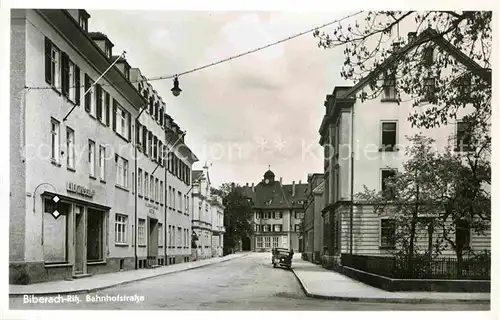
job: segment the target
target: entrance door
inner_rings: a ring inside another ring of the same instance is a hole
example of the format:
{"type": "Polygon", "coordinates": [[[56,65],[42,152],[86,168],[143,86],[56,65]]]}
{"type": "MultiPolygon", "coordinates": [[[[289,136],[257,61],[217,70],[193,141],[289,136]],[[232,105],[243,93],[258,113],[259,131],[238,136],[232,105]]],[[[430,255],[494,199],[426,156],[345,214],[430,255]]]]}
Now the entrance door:
{"type": "Polygon", "coordinates": [[[157,263],[158,247],[158,221],[157,219],[153,219],[148,217],[148,259],[152,265],[156,265],[157,263]]]}
{"type": "Polygon", "coordinates": [[[242,244],[242,251],[250,251],[251,249],[251,239],[249,237],[245,237],[244,239],[243,237],[242,244]]]}
{"type": "Polygon", "coordinates": [[[85,272],[84,268],[86,264],[85,262],[86,258],[85,241],[85,229],[84,208],[81,206],[75,206],[75,233],[74,235],[75,239],[74,243],[75,247],[75,255],[74,274],[80,274],[85,272]]]}
{"type": "Polygon", "coordinates": [[[104,212],[99,210],[88,208],[87,213],[87,261],[100,261],[104,260],[104,212]]]}

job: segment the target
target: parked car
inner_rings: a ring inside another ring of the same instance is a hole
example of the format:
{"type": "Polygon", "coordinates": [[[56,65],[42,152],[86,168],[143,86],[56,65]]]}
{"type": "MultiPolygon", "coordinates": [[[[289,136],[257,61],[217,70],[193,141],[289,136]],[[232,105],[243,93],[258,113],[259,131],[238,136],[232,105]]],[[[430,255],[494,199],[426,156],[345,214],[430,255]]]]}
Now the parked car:
{"type": "Polygon", "coordinates": [[[293,249],[291,250],[284,248],[273,248],[272,251],[272,263],[274,268],[279,267],[284,267],[288,269],[290,269],[292,265],[292,261],[293,255],[294,254],[293,249]]]}

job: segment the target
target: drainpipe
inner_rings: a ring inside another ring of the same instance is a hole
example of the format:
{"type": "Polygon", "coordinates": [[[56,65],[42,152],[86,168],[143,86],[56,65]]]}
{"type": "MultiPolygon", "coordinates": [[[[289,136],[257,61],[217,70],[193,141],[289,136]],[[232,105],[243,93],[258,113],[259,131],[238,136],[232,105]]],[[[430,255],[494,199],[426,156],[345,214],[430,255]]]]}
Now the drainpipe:
{"type": "MultiPolygon", "coordinates": [[[[167,199],[169,199],[167,195],[168,190],[167,181],[168,175],[169,155],[168,146],[165,144],[164,148],[165,148],[167,152],[164,156],[166,160],[165,159],[164,168],[164,181],[165,179],[164,192],[165,196],[164,197],[164,260],[164,265],[167,265],[167,229],[168,225],[167,221],[168,211],[168,206],[167,199]]],[[[167,142],[167,131],[166,129],[164,130],[165,136],[165,143],[168,143],[167,142]]]]}
{"type": "Polygon", "coordinates": [[[354,114],[355,116],[354,109],[354,102],[351,108],[351,163],[350,167],[351,171],[350,177],[351,175],[350,182],[350,202],[351,200],[350,209],[350,253],[352,256],[353,252],[353,220],[354,198],[354,114]]]}
{"type": "Polygon", "coordinates": [[[135,223],[134,232],[134,251],[135,269],[138,269],[138,260],[137,249],[138,245],[137,241],[138,219],[138,191],[137,186],[138,174],[138,170],[137,147],[138,147],[137,143],[138,125],[139,121],[138,120],[142,113],[146,109],[143,107],[138,115],[135,119],[135,128],[134,133],[135,137],[133,137],[135,143],[133,144],[134,148],[134,172],[135,170],[134,187],[135,192],[134,199],[134,219],[135,223]]]}

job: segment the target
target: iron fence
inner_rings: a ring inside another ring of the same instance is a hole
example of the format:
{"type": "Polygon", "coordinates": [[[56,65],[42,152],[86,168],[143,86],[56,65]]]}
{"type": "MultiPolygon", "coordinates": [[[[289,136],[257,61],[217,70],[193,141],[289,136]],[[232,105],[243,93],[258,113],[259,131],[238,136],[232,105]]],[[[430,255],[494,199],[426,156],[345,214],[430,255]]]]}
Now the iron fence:
{"type": "Polygon", "coordinates": [[[373,256],[342,254],[341,259],[342,265],[363,271],[391,278],[400,279],[459,279],[482,280],[490,280],[491,276],[491,259],[478,259],[464,258],[461,267],[459,267],[457,258],[435,258],[431,259],[424,256],[417,256],[411,261],[391,256],[373,256]]]}

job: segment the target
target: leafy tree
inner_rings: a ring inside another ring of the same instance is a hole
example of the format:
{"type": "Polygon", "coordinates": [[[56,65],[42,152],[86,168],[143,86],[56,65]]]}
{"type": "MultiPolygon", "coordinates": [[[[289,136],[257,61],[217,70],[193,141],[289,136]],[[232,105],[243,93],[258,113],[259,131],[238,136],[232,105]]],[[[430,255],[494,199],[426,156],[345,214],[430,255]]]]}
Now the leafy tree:
{"type": "MultiPolygon", "coordinates": [[[[492,47],[492,11],[466,11],[462,12],[444,11],[428,11],[424,12],[406,11],[381,11],[364,13],[364,19],[350,24],[340,23],[331,34],[317,31],[313,35],[319,39],[318,46],[326,49],[341,46],[345,47],[344,53],[345,59],[341,74],[344,79],[357,82],[373,71],[389,71],[396,75],[395,79],[397,92],[406,94],[416,107],[408,118],[413,126],[429,128],[446,124],[457,117],[457,111],[471,104],[474,110],[467,115],[467,120],[471,122],[471,129],[478,127],[488,128],[491,114],[491,66],[490,59],[492,47]],[[436,47],[435,41],[446,40],[473,60],[473,64],[461,65],[466,59],[461,58],[461,63],[457,63],[457,59],[440,45],[436,47]],[[419,35],[413,41],[399,35],[399,26],[414,25],[413,31],[419,35]],[[430,63],[427,58],[434,47],[437,58],[430,63]],[[387,46],[391,43],[396,43],[391,47],[387,46]],[[426,33],[427,37],[419,36],[426,33]],[[428,108],[421,107],[429,104],[428,108]],[[444,72],[445,68],[450,74],[444,72]],[[382,63],[387,60],[387,64],[382,63]]],[[[384,90],[384,84],[374,78],[369,84],[371,94],[364,90],[358,95],[361,100],[377,97],[384,90]]],[[[398,99],[402,101],[399,94],[398,99]]]]}
{"type": "Polygon", "coordinates": [[[244,238],[253,234],[253,227],[251,220],[253,211],[251,205],[243,194],[235,184],[225,183],[217,190],[213,190],[213,194],[217,194],[223,197],[223,203],[225,207],[224,214],[224,225],[225,229],[224,240],[224,246],[227,248],[233,248],[244,238]]]}
{"type": "Polygon", "coordinates": [[[457,276],[461,276],[463,257],[463,252],[466,247],[464,232],[469,232],[469,227],[475,234],[483,234],[490,225],[491,218],[490,197],[488,190],[484,188],[484,182],[490,179],[486,161],[478,156],[475,163],[464,161],[464,156],[459,153],[454,153],[449,146],[442,154],[432,149],[434,140],[420,135],[408,138],[411,144],[407,149],[406,154],[409,158],[403,165],[403,170],[385,181],[386,190],[378,192],[365,188],[365,191],[357,195],[361,199],[375,204],[375,211],[381,214],[390,214],[395,222],[394,254],[407,262],[407,270],[419,271],[414,265],[414,258],[420,255],[420,251],[425,251],[428,258],[439,255],[441,251],[449,246],[455,251],[458,263],[457,276]],[[427,248],[418,248],[416,244],[422,229],[427,230],[428,240],[427,248]],[[433,241],[433,234],[438,228],[443,236],[433,241]]]}

